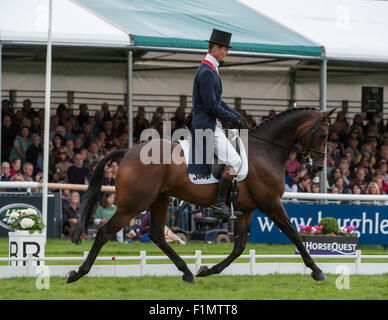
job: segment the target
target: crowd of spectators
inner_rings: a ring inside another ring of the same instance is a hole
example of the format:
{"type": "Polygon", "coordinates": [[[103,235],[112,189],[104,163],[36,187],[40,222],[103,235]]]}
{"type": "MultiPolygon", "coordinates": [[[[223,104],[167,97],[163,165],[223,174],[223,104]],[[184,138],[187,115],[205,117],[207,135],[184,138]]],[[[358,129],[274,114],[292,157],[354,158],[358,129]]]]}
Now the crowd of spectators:
{"type": "MultiPolygon", "coordinates": [[[[387,164],[388,156],[388,122],[385,126],[380,113],[375,113],[368,115],[369,120],[363,118],[363,114],[356,114],[351,121],[346,120],[346,115],[343,111],[339,111],[330,126],[327,147],[327,189],[329,193],[346,194],[387,194],[388,190],[388,168],[387,164]]],[[[320,192],[320,186],[319,175],[310,175],[295,153],[292,151],[286,164],[286,191],[293,192],[320,192]]]]}
{"type": "MultiPolygon", "coordinates": [[[[91,114],[86,104],[81,104],[76,115],[64,103],[57,106],[56,113],[50,118],[49,149],[49,182],[87,184],[99,159],[114,150],[128,147],[128,122],[124,106],[118,106],[114,112],[110,111],[108,103],[102,103],[100,109],[91,114]]],[[[344,112],[339,111],[330,126],[327,148],[327,190],[332,193],[375,194],[386,194],[388,190],[388,122],[385,126],[381,114],[375,113],[366,120],[361,114],[357,114],[349,121],[344,112]]],[[[30,99],[25,99],[21,109],[14,110],[7,99],[2,101],[1,181],[42,181],[43,167],[44,110],[34,108],[30,99]]],[[[305,166],[294,152],[291,153],[285,167],[286,177],[285,185],[286,191],[297,192],[320,192],[319,176],[310,175],[305,166]]],[[[166,118],[163,107],[156,108],[151,120],[146,119],[145,107],[139,107],[136,115],[133,119],[133,142],[137,143],[143,130],[149,128],[153,128],[163,135],[163,122],[166,118]]],[[[104,171],[104,185],[114,185],[119,162],[114,159],[104,171]]],[[[174,116],[170,118],[172,132],[176,129],[185,127],[187,119],[183,108],[177,108],[174,116]]],[[[73,227],[71,217],[76,215],[74,203],[66,208],[66,232],[70,234],[73,227]]],[[[247,119],[250,128],[257,127],[254,118],[242,111],[243,116],[247,119]]],[[[276,114],[273,110],[266,116],[262,117],[261,122],[276,114]]],[[[99,210],[105,214],[111,210],[105,207],[99,210]]],[[[104,224],[106,218],[101,218],[98,224],[104,224]]],[[[78,198],[73,194],[74,201],[78,198]]]]}

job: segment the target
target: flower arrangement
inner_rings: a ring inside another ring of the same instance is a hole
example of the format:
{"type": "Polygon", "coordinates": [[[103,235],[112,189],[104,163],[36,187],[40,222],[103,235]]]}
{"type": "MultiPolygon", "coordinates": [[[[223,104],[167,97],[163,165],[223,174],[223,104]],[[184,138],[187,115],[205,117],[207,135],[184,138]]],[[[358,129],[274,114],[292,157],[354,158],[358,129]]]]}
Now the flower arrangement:
{"type": "Polygon", "coordinates": [[[314,235],[318,235],[321,234],[323,227],[324,226],[319,226],[317,225],[313,226],[309,226],[299,225],[299,232],[302,234],[314,235]]]}
{"type": "Polygon", "coordinates": [[[19,209],[11,213],[10,217],[12,221],[10,229],[12,231],[21,230],[25,231],[28,230],[31,234],[36,231],[42,233],[45,226],[40,216],[35,209],[30,208],[26,209],[19,209]]]}
{"type": "Polygon", "coordinates": [[[356,227],[348,226],[344,226],[339,229],[336,219],[329,217],[321,220],[318,225],[311,226],[299,225],[299,233],[305,235],[328,235],[337,236],[335,235],[342,236],[358,236],[354,231],[358,228],[356,227]]]}

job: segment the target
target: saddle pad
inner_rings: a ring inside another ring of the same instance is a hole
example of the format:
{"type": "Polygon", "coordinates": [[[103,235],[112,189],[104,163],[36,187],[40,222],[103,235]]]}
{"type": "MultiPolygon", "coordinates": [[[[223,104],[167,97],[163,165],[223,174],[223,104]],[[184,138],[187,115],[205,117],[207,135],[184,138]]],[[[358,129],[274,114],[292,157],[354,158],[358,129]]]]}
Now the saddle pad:
{"type": "MultiPolygon", "coordinates": [[[[242,163],[239,171],[236,178],[238,182],[244,180],[248,173],[248,161],[247,154],[242,141],[240,137],[237,137],[240,150],[240,155],[242,163]]],[[[209,177],[199,177],[195,174],[190,173],[189,176],[191,182],[195,184],[211,184],[218,183],[218,179],[213,176],[211,173],[209,177]]],[[[190,140],[178,140],[183,150],[185,159],[187,165],[189,161],[190,152],[191,148],[190,144],[190,140]]]]}

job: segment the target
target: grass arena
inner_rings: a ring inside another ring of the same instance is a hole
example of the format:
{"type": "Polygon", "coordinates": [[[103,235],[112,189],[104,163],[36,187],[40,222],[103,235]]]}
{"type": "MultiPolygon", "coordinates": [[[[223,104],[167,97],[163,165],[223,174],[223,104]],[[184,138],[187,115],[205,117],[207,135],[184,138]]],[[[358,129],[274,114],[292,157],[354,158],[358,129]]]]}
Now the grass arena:
{"type": "MultiPolygon", "coordinates": [[[[276,273],[265,275],[216,275],[200,278],[196,277],[194,285],[182,282],[181,276],[104,277],[87,276],[74,283],[66,284],[66,276],[58,277],[49,277],[48,283],[44,284],[38,275],[31,277],[18,277],[0,279],[0,300],[27,300],[120,300],[124,299],[147,300],[258,300],[264,299],[289,300],[304,300],[308,299],[327,300],[384,300],[388,298],[388,279],[387,274],[375,275],[350,275],[347,279],[341,278],[341,274],[327,274],[327,280],[322,282],[316,282],[307,274],[283,274],[276,273]]],[[[160,249],[153,243],[128,243],[108,242],[98,257],[138,256],[140,251],[146,251],[149,256],[161,256],[160,249]]],[[[93,242],[85,241],[77,246],[66,240],[54,240],[48,239],[46,246],[46,257],[70,257],[83,256],[84,252],[89,250],[93,242]]],[[[196,250],[201,250],[203,255],[213,255],[228,254],[232,248],[232,244],[219,244],[189,243],[185,245],[173,244],[173,248],[182,256],[193,255],[196,250]]],[[[248,243],[243,255],[247,254],[251,250],[255,250],[257,254],[294,254],[294,247],[290,245],[272,245],[248,243]]],[[[360,246],[361,251],[366,255],[387,255],[383,247],[371,246],[360,246]]],[[[0,239],[0,256],[5,258],[8,254],[8,239],[0,239]]],[[[116,261],[96,261],[94,268],[100,265],[123,264],[135,264],[140,262],[116,261]]],[[[266,258],[256,262],[265,262],[286,261],[281,259],[266,258]]],[[[203,260],[204,265],[217,263],[220,259],[203,260]]],[[[162,263],[171,264],[170,260],[152,261],[146,263],[162,263]]],[[[66,261],[60,263],[76,265],[80,262],[66,261]]],[[[334,262],[327,259],[314,259],[318,262],[334,262]]],[[[385,263],[386,259],[376,259],[375,263],[385,263]]],[[[239,259],[233,264],[244,263],[244,259],[239,259]]],[[[301,259],[296,257],[293,261],[302,264],[301,259]]],[[[45,265],[56,264],[52,260],[45,265]]],[[[2,262],[0,266],[4,266],[8,263],[2,262]]],[[[366,259],[365,264],[373,260],[366,259]]]]}

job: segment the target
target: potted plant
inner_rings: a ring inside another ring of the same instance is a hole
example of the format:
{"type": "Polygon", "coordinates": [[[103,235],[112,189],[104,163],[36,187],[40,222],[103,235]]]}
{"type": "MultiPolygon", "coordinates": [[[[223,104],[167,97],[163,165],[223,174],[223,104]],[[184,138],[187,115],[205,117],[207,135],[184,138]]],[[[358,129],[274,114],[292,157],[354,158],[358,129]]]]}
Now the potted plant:
{"type": "MultiPolygon", "coordinates": [[[[339,227],[336,218],[328,217],[321,220],[317,225],[311,226],[299,225],[299,231],[305,248],[312,254],[337,254],[342,255],[355,254],[358,247],[358,239],[357,235],[354,231],[358,227],[347,226],[339,227]]],[[[299,254],[296,248],[295,253],[299,254]]]]}
{"type": "MultiPolygon", "coordinates": [[[[25,209],[17,209],[10,214],[10,232],[8,233],[9,237],[9,257],[26,258],[28,253],[29,253],[36,257],[44,257],[44,248],[46,236],[43,232],[46,226],[45,226],[39,213],[34,208],[27,208],[25,209]]],[[[21,261],[11,261],[9,265],[26,265],[26,262],[21,263],[21,261]]],[[[38,263],[33,263],[36,265],[40,265],[39,261],[38,263]]]]}

